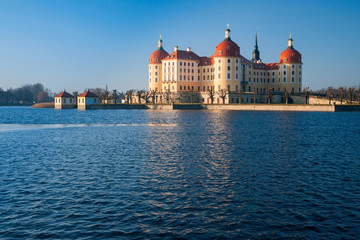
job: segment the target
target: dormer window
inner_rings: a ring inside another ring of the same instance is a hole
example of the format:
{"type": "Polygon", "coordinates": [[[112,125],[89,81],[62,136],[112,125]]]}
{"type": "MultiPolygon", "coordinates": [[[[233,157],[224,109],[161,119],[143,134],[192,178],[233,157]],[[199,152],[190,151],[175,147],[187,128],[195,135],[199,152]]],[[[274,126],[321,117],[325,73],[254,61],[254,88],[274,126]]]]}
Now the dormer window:
{"type": "Polygon", "coordinates": [[[158,62],[158,58],[156,58],[156,62],[158,62]]]}
{"type": "Polygon", "coordinates": [[[228,45],[227,50],[230,50],[230,46],[229,47],[228,45]]]}
{"type": "Polygon", "coordinates": [[[238,51],[237,52],[236,50],[235,55],[238,56],[238,51]]]}
{"type": "Polygon", "coordinates": [[[295,56],[295,53],[292,53],[292,56],[295,56]]]}
{"type": "Polygon", "coordinates": [[[220,49],[219,54],[220,55],[222,55],[222,51],[220,49]]]}
{"type": "Polygon", "coordinates": [[[284,61],[287,62],[287,58],[285,58],[284,61]]]}

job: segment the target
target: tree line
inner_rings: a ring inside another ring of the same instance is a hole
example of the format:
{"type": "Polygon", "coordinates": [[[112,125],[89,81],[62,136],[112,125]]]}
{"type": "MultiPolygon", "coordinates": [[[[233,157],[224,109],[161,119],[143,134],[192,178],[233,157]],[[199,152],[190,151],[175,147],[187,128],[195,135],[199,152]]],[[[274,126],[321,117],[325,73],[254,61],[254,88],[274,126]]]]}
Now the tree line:
{"type": "Polygon", "coordinates": [[[1,88],[0,89],[0,105],[30,105],[34,103],[44,102],[48,102],[53,101],[53,97],[50,96],[51,92],[50,90],[45,88],[41,83],[37,83],[35,84],[27,84],[22,86],[18,88],[11,88],[6,90],[6,91],[1,88]]]}

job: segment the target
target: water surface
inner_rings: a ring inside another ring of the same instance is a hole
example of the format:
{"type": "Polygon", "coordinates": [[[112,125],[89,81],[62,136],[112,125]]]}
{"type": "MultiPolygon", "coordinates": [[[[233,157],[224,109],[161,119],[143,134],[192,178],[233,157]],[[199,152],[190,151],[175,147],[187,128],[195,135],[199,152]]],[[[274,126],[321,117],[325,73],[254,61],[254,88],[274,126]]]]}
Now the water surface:
{"type": "Polygon", "coordinates": [[[360,234],[360,162],[359,151],[360,129],[360,113],[271,112],[218,111],[95,110],[87,111],[0,107],[0,239],[62,238],[71,239],[150,239],[159,238],[210,239],[214,238],[229,239],[276,239],[283,238],[306,239],[356,239],[360,234]]]}

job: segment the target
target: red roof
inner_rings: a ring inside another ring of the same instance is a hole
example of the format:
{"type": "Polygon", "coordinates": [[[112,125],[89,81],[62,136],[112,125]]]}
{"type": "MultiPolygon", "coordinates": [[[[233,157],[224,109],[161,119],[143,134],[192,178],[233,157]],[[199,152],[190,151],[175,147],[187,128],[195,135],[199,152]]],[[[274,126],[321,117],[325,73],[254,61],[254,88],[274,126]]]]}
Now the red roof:
{"type": "Polygon", "coordinates": [[[56,97],[71,98],[75,97],[73,96],[64,90],[64,91],[55,96],[56,97]]]}
{"type": "Polygon", "coordinates": [[[200,62],[198,66],[204,66],[213,65],[213,58],[204,57],[200,57],[200,62]]]}
{"type": "Polygon", "coordinates": [[[240,55],[240,49],[236,43],[229,39],[226,39],[216,46],[214,57],[239,57],[240,55]]]}
{"type": "Polygon", "coordinates": [[[161,48],[162,49],[158,49],[153,52],[150,57],[149,64],[160,64],[162,59],[163,59],[169,55],[165,50],[161,48]]]}
{"type": "Polygon", "coordinates": [[[201,59],[198,55],[191,51],[188,51],[178,50],[176,51],[175,51],[165,58],[164,60],[175,59],[191,60],[200,61],[201,59]]]}
{"type": "Polygon", "coordinates": [[[81,97],[93,97],[97,98],[98,96],[97,95],[93,93],[88,90],[87,91],[80,95],[78,96],[81,97]]]}
{"type": "Polygon", "coordinates": [[[301,55],[298,51],[293,48],[289,48],[285,50],[281,53],[281,54],[279,58],[279,63],[301,63],[301,55]]]}
{"type": "Polygon", "coordinates": [[[265,63],[266,67],[265,65],[265,69],[270,70],[274,70],[279,68],[279,63],[265,63]]]}

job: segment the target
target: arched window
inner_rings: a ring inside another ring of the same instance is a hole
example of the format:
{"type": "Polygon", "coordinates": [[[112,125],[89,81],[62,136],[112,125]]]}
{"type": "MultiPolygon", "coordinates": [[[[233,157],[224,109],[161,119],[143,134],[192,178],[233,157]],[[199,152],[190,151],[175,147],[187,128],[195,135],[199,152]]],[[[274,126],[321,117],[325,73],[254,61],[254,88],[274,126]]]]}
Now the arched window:
{"type": "Polygon", "coordinates": [[[230,46],[229,47],[228,45],[227,50],[230,50],[230,46]]]}
{"type": "Polygon", "coordinates": [[[220,55],[222,55],[222,51],[220,49],[219,54],[220,55]]]}

